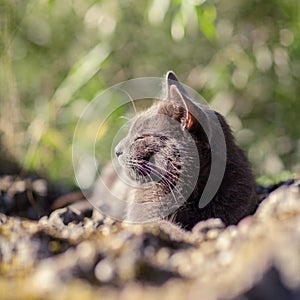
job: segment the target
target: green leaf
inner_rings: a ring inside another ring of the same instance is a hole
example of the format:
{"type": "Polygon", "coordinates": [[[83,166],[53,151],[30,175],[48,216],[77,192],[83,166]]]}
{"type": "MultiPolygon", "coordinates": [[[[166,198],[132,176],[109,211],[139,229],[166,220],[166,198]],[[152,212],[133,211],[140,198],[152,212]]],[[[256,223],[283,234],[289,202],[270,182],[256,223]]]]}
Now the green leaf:
{"type": "Polygon", "coordinates": [[[199,6],[195,6],[195,7],[197,14],[199,27],[203,33],[208,39],[212,40],[216,38],[216,31],[214,22],[216,18],[217,14],[216,7],[213,5],[203,7],[199,6]]]}

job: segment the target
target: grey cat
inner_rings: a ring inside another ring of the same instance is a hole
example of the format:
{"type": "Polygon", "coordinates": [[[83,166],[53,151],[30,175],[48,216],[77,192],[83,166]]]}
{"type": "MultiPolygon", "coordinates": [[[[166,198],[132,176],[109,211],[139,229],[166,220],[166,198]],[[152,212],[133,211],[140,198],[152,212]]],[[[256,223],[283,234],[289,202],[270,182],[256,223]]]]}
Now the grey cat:
{"type": "Polygon", "coordinates": [[[110,166],[104,171],[104,175],[101,181],[94,190],[93,202],[99,208],[128,221],[137,222],[168,220],[186,229],[191,229],[197,222],[210,218],[219,218],[227,225],[238,223],[242,218],[254,212],[257,206],[254,179],[247,159],[243,152],[236,144],[230,129],[223,116],[207,107],[195,102],[180,83],[173,72],[169,71],[166,76],[164,100],[154,104],[147,110],[135,117],[127,136],[118,144],[115,150],[117,165],[115,169],[110,166]],[[206,200],[202,197],[207,191],[208,184],[212,187],[210,195],[206,200]],[[212,160],[220,168],[214,169],[212,160]],[[102,200],[110,198],[110,205],[102,200]],[[210,177],[214,170],[215,175],[210,177]]]}

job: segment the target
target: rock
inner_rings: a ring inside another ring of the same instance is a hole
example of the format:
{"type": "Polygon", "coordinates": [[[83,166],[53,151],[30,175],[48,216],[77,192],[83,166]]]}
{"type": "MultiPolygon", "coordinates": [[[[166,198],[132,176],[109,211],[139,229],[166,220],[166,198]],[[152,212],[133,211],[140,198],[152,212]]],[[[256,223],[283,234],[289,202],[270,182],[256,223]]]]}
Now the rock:
{"type": "Polygon", "coordinates": [[[60,227],[60,226],[67,225],[72,222],[73,223],[77,224],[83,221],[84,217],[82,213],[78,210],[74,208],[68,207],[64,208],[63,208],[55,210],[54,212],[50,214],[49,219],[49,224],[60,227]]]}
{"type": "Polygon", "coordinates": [[[244,218],[238,225],[225,227],[220,220],[212,219],[198,223],[190,233],[166,222],[149,225],[133,225],[120,223],[98,213],[89,218],[73,206],[55,210],[50,216],[44,216],[37,221],[8,216],[0,213],[0,281],[1,299],[97,299],[101,297],[107,299],[186,299],[277,299],[298,299],[300,284],[300,218],[300,180],[293,183],[284,184],[271,192],[260,205],[254,215],[244,218]]]}
{"type": "Polygon", "coordinates": [[[4,213],[11,216],[18,216],[36,220],[40,219],[43,216],[48,215],[52,212],[51,205],[58,196],[65,194],[67,190],[57,185],[54,185],[36,175],[28,174],[26,176],[12,175],[6,175],[0,176],[0,212],[4,213]]]}

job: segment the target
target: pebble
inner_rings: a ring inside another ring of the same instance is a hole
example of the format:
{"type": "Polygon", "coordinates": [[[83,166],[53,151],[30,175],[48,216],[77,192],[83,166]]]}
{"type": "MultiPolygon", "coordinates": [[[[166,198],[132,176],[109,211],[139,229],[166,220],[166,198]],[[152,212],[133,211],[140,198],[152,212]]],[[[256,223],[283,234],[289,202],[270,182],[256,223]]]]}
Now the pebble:
{"type": "Polygon", "coordinates": [[[206,235],[207,239],[215,239],[219,236],[219,232],[221,232],[217,229],[211,229],[209,230],[208,230],[206,235]]]}
{"type": "Polygon", "coordinates": [[[231,243],[231,240],[229,236],[224,234],[223,234],[221,235],[220,235],[218,239],[217,239],[215,244],[217,249],[220,250],[226,250],[230,247],[231,243]]]}
{"type": "Polygon", "coordinates": [[[114,273],[114,269],[112,263],[108,261],[110,260],[105,259],[103,260],[102,260],[96,265],[95,270],[95,275],[97,279],[101,282],[108,282],[112,280],[114,273]]]}

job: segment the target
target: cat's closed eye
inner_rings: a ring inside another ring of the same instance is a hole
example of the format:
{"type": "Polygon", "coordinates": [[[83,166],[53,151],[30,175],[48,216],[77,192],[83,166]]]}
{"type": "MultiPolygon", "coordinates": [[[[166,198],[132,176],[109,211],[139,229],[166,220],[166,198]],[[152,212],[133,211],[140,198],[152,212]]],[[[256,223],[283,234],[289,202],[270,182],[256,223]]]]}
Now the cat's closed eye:
{"type": "Polygon", "coordinates": [[[135,138],[134,141],[136,141],[144,139],[146,136],[139,136],[135,138]]]}

